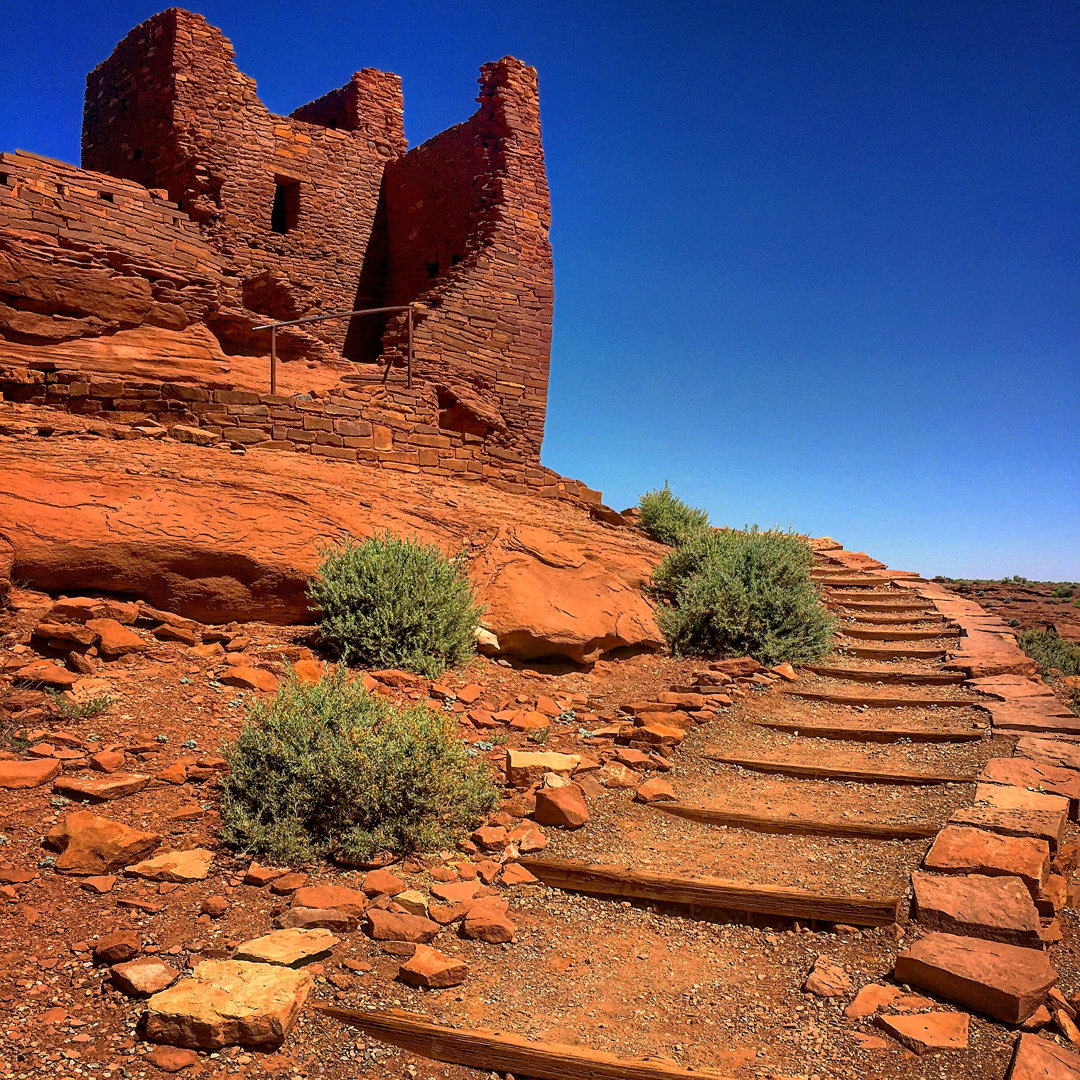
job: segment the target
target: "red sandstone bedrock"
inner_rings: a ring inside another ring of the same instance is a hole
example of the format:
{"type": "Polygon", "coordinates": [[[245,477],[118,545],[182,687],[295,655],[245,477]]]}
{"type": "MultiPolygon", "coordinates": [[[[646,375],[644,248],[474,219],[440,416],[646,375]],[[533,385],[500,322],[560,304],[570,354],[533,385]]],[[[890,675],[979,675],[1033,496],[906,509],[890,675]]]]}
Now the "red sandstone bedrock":
{"type": "Polygon", "coordinates": [[[485,485],[450,482],[292,455],[251,452],[244,456],[172,443],[65,437],[0,440],[0,579],[10,545],[10,579],[57,593],[99,590],[138,596],[155,605],[208,623],[245,619],[284,623],[309,621],[304,581],[317,562],[317,545],[348,532],[366,536],[385,529],[437,543],[449,551],[467,547],[486,612],[484,622],[497,634],[504,651],[526,658],[558,654],[581,662],[622,646],[657,648],[661,638],[640,587],[665,550],[629,530],[606,527],[591,520],[586,512],[559,501],[503,493],[485,485]]]}

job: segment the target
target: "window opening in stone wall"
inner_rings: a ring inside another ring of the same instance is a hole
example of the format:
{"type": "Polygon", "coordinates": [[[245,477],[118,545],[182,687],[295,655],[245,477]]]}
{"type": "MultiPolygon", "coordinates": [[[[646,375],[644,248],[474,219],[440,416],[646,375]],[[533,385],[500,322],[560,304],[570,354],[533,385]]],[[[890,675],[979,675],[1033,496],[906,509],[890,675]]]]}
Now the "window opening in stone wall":
{"type": "Polygon", "coordinates": [[[270,225],[272,231],[284,235],[296,228],[299,220],[300,196],[300,182],[285,180],[278,178],[276,182],[270,225]]]}
{"type": "Polygon", "coordinates": [[[451,266],[455,266],[459,265],[462,261],[463,257],[459,254],[454,254],[451,259],[451,266]]]}
{"type": "Polygon", "coordinates": [[[110,203],[114,202],[114,195],[112,192],[102,191],[98,191],[98,197],[102,200],[110,203]]]}
{"type": "Polygon", "coordinates": [[[437,277],[439,272],[439,262],[437,261],[425,263],[428,276],[433,279],[437,277]]]}
{"type": "Polygon", "coordinates": [[[5,172],[0,172],[0,186],[9,186],[9,174],[5,172]]]}

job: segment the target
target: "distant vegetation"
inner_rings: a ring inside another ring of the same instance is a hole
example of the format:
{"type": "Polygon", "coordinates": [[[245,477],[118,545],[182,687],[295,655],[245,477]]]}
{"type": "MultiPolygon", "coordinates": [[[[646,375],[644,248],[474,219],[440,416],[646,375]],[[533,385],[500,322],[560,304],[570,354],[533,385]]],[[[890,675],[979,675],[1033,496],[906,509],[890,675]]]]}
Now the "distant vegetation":
{"type": "Polygon", "coordinates": [[[470,760],[452,715],[432,710],[423,702],[402,710],[365,690],[359,682],[340,672],[311,687],[290,679],[266,705],[253,700],[237,740],[224,749],[230,770],[223,783],[221,810],[224,840],[242,850],[282,865],[297,865],[334,854],[363,861],[381,851],[437,850],[452,845],[464,830],[479,823],[498,798],[485,764],[470,760]]]}
{"type": "MultiPolygon", "coordinates": [[[[655,568],[650,589],[661,600],[656,619],[675,655],[750,655],[762,663],[775,664],[783,661],[808,662],[829,652],[835,621],[825,608],[810,575],[814,555],[806,540],[790,532],[759,530],[757,526],[742,531],[707,529],[700,526],[688,529],[679,545],[655,568]]],[[[666,486],[658,495],[665,503],[677,504],[682,521],[703,520],[704,514],[673,498],[666,486]]]]}
{"type": "Polygon", "coordinates": [[[677,546],[686,542],[697,533],[710,527],[707,512],[689,505],[673,495],[667,482],[663,488],[646,492],[639,498],[640,524],[655,539],[670,546],[677,546]]]}
{"type": "Polygon", "coordinates": [[[1080,675],[1080,645],[1062,638],[1053,629],[1028,629],[1018,634],[1018,643],[1027,655],[1036,661],[1042,674],[1080,675]]]}
{"type": "Polygon", "coordinates": [[[52,704],[59,715],[68,720],[90,719],[104,713],[113,703],[113,697],[107,693],[102,694],[86,699],[72,699],[55,690],[48,689],[46,692],[52,704]]]}
{"type": "Polygon", "coordinates": [[[308,587],[309,598],[321,614],[320,628],[328,645],[346,662],[378,668],[401,668],[435,678],[447,667],[461,663],[474,653],[481,608],[468,577],[464,555],[449,559],[437,547],[387,534],[363,541],[348,536],[339,547],[324,549],[322,561],[308,587]]]}

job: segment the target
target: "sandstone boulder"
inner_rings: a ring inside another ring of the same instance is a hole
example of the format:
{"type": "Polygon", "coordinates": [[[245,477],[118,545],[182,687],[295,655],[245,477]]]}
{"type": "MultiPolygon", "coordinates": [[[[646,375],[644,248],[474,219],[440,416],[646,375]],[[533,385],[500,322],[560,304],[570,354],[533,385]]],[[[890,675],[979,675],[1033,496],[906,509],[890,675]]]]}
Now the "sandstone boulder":
{"type": "Polygon", "coordinates": [[[293,1025],[310,991],[314,977],[309,970],[231,960],[207,960],[197,965],[191,976],[149,998],[145,1020],[145,1036],[151,1041],[195,1049],[217,1049],[231,1045],[275,1047],[282,1043],[293,1025]]]}
{"type": "Polygon", "coordinates": [[[1014,1054],[1006,1080],[1080,1080],[1080,1054],[1051,1041],[1032,1034],[1022,1034],[1016,1044],[1014,1054]]]}
{"type": "Polygon", "coordinates": [[[336,909],[357,917],[363,914],[367,906],[368,898],[362,891],[342,886],[327,885],[315,886],[304,885],[292,892],[292,906],[299,907],[329,909],[336,909]]]}
{"type": "Polygon", "coordinates": [[[543,788],[536,793],[536,802],[534,817],[540,824],[572,829],[580,828],[588,821],[589,813],[582,789],[576,784],[570,783],[563,786],[543,788]]]}
{"type": "Polygon", "coordinates": [[[419,916],[376,909],[367,912],[367,920],[366,931],[371,938],[378,941],[397,941],[427,944],[432,941],[440,930],[439,924],[431,920],[419,916]]]}
{"type": "Polygon", "coordinates": [[[492,943],[513,942],[516,931],[515,925],[507,916],[509,904],[505,899],[497,896],[481,898],[472,902],[468,909],[463,926],[463,931],[466,937],[492,943]]]}
{"type": "Polygon", "coordinates": [[[160,838],[157,834],[141,831],[85,810],[66,814],[47,836],[47,842],[61,851],[55,865],[57,872],[83,876],[107,875],[148,856],[159,846],[160,838]]]}
{"type": "Polygon", "coordinates": [[[536,752],[509,748],[506,753],[506,777],[508,785],[520,787],[527,787],[539,781],[548,773],[568,776],[581,764],[581,755],[550,752],[536,752]]]}
{"type": "Polygon", "coordinates": [[[468,976],[468,966],[462,959],[450,957],[429,946],[421,944],[417,946],[412,956],[399,966],[399,979],[411,985],[432,989],[446,988],[461,985],[468,976]]]}
{"type": "Polygon", "coordinates": [[[126,796],[142,790],[149,782],[150,777],[139,774],[123,774],[115,772],[104,776],[78,777],[60,777],[54,783],[53,788],[57,793],[76,800],[108,801],[126,796]]]}
{"type": "Polygon", "coordinates": [[[178,971],[156,957],[146,957],[114,965],[109,972],[113,982],[122,992],[133,998],[147,998],[166,989],[174,984],[180,976],[178,971]]]}

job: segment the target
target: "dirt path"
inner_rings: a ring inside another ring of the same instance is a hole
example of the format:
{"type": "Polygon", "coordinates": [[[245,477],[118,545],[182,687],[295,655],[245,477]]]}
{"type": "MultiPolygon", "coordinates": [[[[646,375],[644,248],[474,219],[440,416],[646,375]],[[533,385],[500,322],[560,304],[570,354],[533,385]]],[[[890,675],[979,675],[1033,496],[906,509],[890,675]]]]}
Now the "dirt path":
{"type": "MultiPolygon", "coordinates": [[[[204,646],[216,631],[172,620],[193,639],[179,640],[144,610],[130,626],[145,646],[115,663],[89,658],[90,673],[116,700],[94,719],[59,719],[37,689],[19,689],[17,673],[37,656],[25,647],[52,601],[23,591],[5,621],[4,688],[9,735],[22,735],[3,767],[32,760],[56,763],[59,775],[32,787],[0,790],[2,895],[0,1076],[156,1076],[176,1063],[184,1077],[467,1078],[486,1074],[397,1048],[316,1012],[317,1002],[363,1011],[402,1009],[459,1032],[486,1029],[616,1055],[733,1077],[1006,1077],[1018,1029],[1000,1015],[1032,964],[1053,965],[1064,999],[1079,990],[1074,883],[1077,769],[975,784],[978,777],[1018,762],[1042,769],[1047,758],[1012,757],[1017,735],[997,723],[1041,684],[1001,670],[1024,659],[976,613],[951,607],[944,591],[824,545],[818,573],[842,621],[833,656],[797,675],[644,656],[561,675],[516,670],[486,660],[442,685],[385,675],[378,691],[451,710],[477,753],[502,774],[509,752],[579,755],[569,779],[587,803],[588,821],[575,830],[532,823],[557,758],[508,789],[499,815],[460,850],[398,862],[389,885],[363,870],[300,866],[297,880],[261,877],[217,841],[218,747],[239,728],[247,689],[227,684],[241,668],[278,679],[288,663],[314,657],[296,632],[255,624],[223,628],[220,654],[204,646]],[[366,891],[357,929],[337,929],[331,955],[300,968],[314,979],[305,1005],[280,1048],[209,1047],[176,1059],[142,1038],[146,999],[131,998],[93,946],[116,931],[132,934],[137,958],[158,958],[183,979],[203,960],[226,959],[300,908],[298,888],[326,884],[366,891]],[[98,875],[64,873],[42,838],[74,812],[84,810],[160,837],[159,852],[204,849],[213,856],[205,878],[161,882],[119,868],[98,875]],[[469,967],[463,982],[440,990],[407,985],[398,972],[420,945],[371,937],[372,912],[425,910],[436,920],[433,948],[469,967]],[[898,957],[933,944],[943,928],[972,942],[979,962],[970,987],[954,994],[934,974],[948,959],[900,960],[907,987],[892,977],[898,957]],[[142,789],[105,802],[73,802],[58,792],[58,781],[134,774],[150,778],[142,789]],[[1068,814],[986,816],[991,803],[1022,802],[1047,785],[1066,792],[1068,814]],[[473,908],[486,894],[509,905],[475,934],[473,908]],[[966,1044],[920,1056],[907,1046],[950,1038],[966,1044]],[[986,656],[959,670],[949,658],[979,643],[986,656]],[[824,904],[851,912],[850,921],[798,914],[824,904]],[[994,971],[983,951],[1022,940],[994,971]],[[945,850],[936,834],[959,827],[975,833],[945,850]],[[115,773],[89,767],[101,753],[120,755],[115,773]],[[953,824],[974,807],[984,815],[977,828],[953,824]],[[1022,890],[994,907],[1003,881],[1022,890]],[[1032,844],[1046,846],[1045,866],[1032,866],[1032,844]],[[881,1028],[901,1029],[906,1046],[881,1028]],[[914,905],[913,874],[924,891],[914,905]]],[[[1018,1007],[1046,1045],[1063,1046],[1070,1029],[1044,987],[1018,1007]]],[[[1075,745],[1049,729],[1052,746],[1075,745]]]]}

